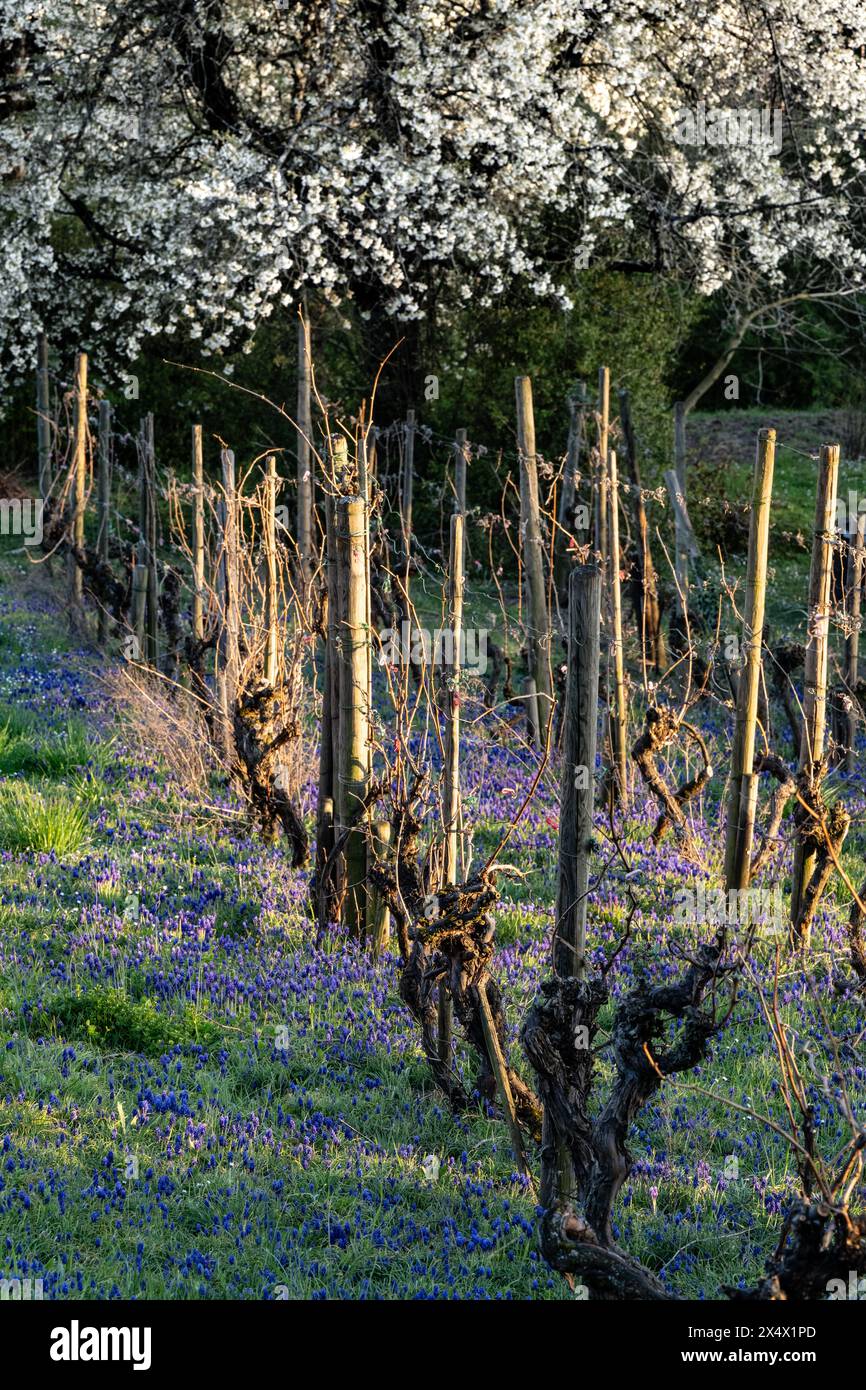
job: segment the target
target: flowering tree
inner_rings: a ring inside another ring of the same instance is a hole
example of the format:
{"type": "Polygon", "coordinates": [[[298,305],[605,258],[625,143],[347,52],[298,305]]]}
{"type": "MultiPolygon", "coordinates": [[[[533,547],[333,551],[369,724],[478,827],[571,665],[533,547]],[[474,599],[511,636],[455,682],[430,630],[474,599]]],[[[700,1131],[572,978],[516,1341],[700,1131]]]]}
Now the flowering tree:
{"type": "Polygon", "coordinates": [[[327,6],[281,0],[0,0],[0,162],[4,264],[0,277],[1,358],[7,373],[28,368],[39,328],[130,357],[153,333],[184,331],[215,353],[248,341],[261,320],[305,291],[407,319],[422,316],[444,284],[456,300],[490,300],[518,279],[542,296],[561,296],[573,271],[595,264],[675,275],[703,294],[723,292],[732,305],[732,339],[806,297],[852,295],[862,278],[866,11],[853,0],[647,0],[464,0],[335,0],[327,6]]]}

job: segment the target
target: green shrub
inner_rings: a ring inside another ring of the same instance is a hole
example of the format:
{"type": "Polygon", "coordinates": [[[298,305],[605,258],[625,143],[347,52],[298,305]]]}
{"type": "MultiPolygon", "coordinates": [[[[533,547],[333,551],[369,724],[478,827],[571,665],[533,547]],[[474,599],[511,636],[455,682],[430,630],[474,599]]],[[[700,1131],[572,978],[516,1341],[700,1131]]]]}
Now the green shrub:
{"type": "Polygon", "coordinates": [[[66,1035],[80,1038],[104,1049],[134,1052],[153,1057],[160,1055],[178,1044],[212,1043],[219,1033],[214,1025],[204,1020],[189,1006],[182,1016],[168,1016],[157,1011],[154,1001],[150,998],[134,1003],[121,989],[97,988],[82,994],[67,993],[58,995],[46,1004],[46,1012],[66,1035]]]}
{"type": "Polygon", "coordinates": [[[24,784],[8,781],[0,787],[0,849],[12,852],[54,852],[60,855],[70,854],[82,848],[87,841],[89,825],[86,812],[83,807],[59,795],[45,796],[24,784]]]}

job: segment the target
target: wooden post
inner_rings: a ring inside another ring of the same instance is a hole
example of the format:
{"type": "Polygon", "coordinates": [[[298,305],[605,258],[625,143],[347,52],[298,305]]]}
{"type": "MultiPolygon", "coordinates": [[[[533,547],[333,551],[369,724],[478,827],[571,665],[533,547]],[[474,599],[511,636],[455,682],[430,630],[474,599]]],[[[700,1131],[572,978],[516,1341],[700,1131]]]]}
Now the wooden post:
{"type": "MultiPolygon", "coordinates": [[[[622,626],[617,458],[613,450],[608,451],[608,466],[610,493],[609,522],[610,555],[609,572],[612,628],[610,650],[613,658],[615,706],[613,717],[609,720],[611,751],[616,788],[620,806],[625,808],[628,798],[627,745],[627,717],[622,626]]],[[[610,788],[613,794],[614,786],[613,781],[610,788]]]]}
{"type": "Polygon", "coordinates": [[[50,494],[52,482],[52,428],[47,334],[43,333],[38,336],[37,350],[36,397],[38,459],[38,482],[40,499],[44,502],[50,494]]]}
{"type": "Polygon", "coordinates": [[[680,487],[684,497],[686,496],[686,445],[685,422],[685,411],[684,402],[675,402],[674,409],[674,465],[680,487]]]}
{"type": "Polygon", "coordinates": [[[204,617],[205,551],[203,457],[202,426],[197,424],[192,427],[192,474],[193,478],[192,539],[193,596],[192,601],[192,628],[195,641],[202,642],[204,635],[204,617]]]}
{"type": "Polygon", "coordinates": [[[147,413],[141,423],[140,512],[140,533],[145,543],[147,554],[148,576],[145,630],[145,643],[142,658],[156,670],[158,663],[158,630],[157,511],[155,479],[154,419],[152,413],[147,413]]]}
{"type": "Polygon", "coordinates": [[[237,503],[235,473],[235,458],[232,450],[224,448],[221,453],[223,496],[220,502],[219,513],[222,526],[222,539],[218,583],[220,607],[220,630],[217,648],[217,694],[222,726],[223,747],[226,758],[232,760],[234,752],[233,724],[239,673],[239,625],[237,503]]]}
{"type": "Polygon", "coordinates": [[[566,460],[559,502],[556,539],[554,548],[556,585],[558,594],[565,595],[571,564],[569,553],[569,543],[575,532],[575,509],[577,501],[577,487],[584,422],[586,389],[585,382],[579,381],[575,392],[568,397],[569,425],[566,460]]]}
{"type": "MultiPolygon", "coordinates": [[[[554,973],[562,978],[584,978],[586,971],[586,921],[590,854],[593,831],[594,785],[597,737],[602,575],[596,565],[575,565],[569,578],[568,611],[568,646],[561,777],[559,847],[556,924],[553,954],[554,973]]],[[[558,1195],[564,1201],[574,1190],[574,1171],[567,1148],[556,1144],[555,1132],[545,1109],[542,1142],[543,1151],[551,1152],[556,1145],[556,1164],[542,1164],[542,1205],[551,1205],[558,1195]]]]}
{"type": "MultiPolygon", "coordinates": [[[[71,536],[73,549],[79,552],[83,551],[85,544],[85,518],[87,475],[87,414],[88,358],[84,352],[77,353],[75,369],[72,516],[71,536]]],[[[74,603],[80,604],[83,596],[83,579],[82,572],[73,555],[70,559],[70,577],[74,603]]]]}
{"type": "MultiPolygon", "coordinates": [[[[345,668],[341,656],[343,626],[346,615],[346,596],[338,537],[339,528],[337,506],[340,495],[345,495],[348,473],[348,449],[345,437],[339,434],[331,437],[333,475],[337,491],[331,498],[331,548],[328,552],[329,572],[328,581],[329,603],[329,640],[332,646],[334,697],[331,710],[334,778],[334,815],[335,835],[340,820],[341,806],[339,781],[341,761],[340,742],[343,708],[346,697],[343,686],[345,668]]],[[[341,881],[339,874],[334,883],[341,881]]]]}
{"type": "Polygon", "coordinates": [[[446,669],[447,692],[444,782],[444,815],[445,837],[444,881],[447,886],[458,883],[461,868],[460,823],[460,777],[459,773],[461,648],[463,629],[463,546],[464,518],[459,512],[451,516],[448,600],[448,639],[450,647],[446,669]]]}
{"type": "MultiPolygon", "coordinates": [[[[332,797],[325,797],[320,799],[318,806],[317,837],[317,876],[321,876],[319,865],[325,864],[334,847],[336,826],[335,803],[332,797]]],[[[323,895],[322,910],[318,917],[319,931],[323,930],[331,920],[336,898],[334,886],[334,878],[332,875],[328,889],[323,895]]]]}
{"type": "Polygon", "coordinates": [[[630,408],[630,393],[626,388],[619,391],[620,421],[625,449],[625,457],[633,502],[633,510],[638,541],[640,570],[639,575],[640,603],[637,615],[643,661],[646,661],[646,647],[656,674],[663,674],[667,663],[666,644],[661,622],[656,575],[652,556],[646,510],[643,500],[641,475],[630,408]]]}
{"type": "Polygon", "coordinates": [[[467,431],[464,427],[456,430],[455,439],[455,509],[464,519],[463,544],[463,556],[462,563],[465,571],[467,539],[465,522],[466,512],[466,488],[467,468],[470,457],[470,450],[467,440],[467,431]]]}
{"type": "MultiPolygon", "coordinates": [[[[110,517],[111,437],[111,407],[109,401],[101,400],[99,404],[98,437],[98,518],[97,553],[101,563],[107,566],[109,559],[110,517]]],[[[108,633],[108,614],[103,604],[100,604],[98,618],[98,636],[101,643],[106,641],[108,633]]]]}
{"type": "Polygon", "coordinates": [[[404,532],[404,541],[407,557],[409,552],[409,544],[411,536],[413,513],[414,448],[415,440],[415,409],[408,409],[406,414],[404,448],[402,504],[402,512],[404,532]]]}
{"type": "Polygon", "coordinates": [[[524,695],[523,699],[527,724],[527,741],[529,746],[536,749],[541,747],[542,741],[542,735],[539,714],[539,703],[535,679],[530,675],[525,675],[523,684],[524,695]]]}
{"type": "MultiPolygon", "coordinates": [[[[325,632],[317,810],[316,859],[317,882],[322,883],[325,866],[333,850],[335,834],[336,774],[340,705],[336,629],[338,613],[338,599],[335,500],[329,484],[324,497],[326,563],[323,623],[325,632]]],[[[339,878],[332,874],[318,914],[319,931],[325,930],[340,892],[339,878]]]]}
{"type": "Polygon", "coordinates": [[[276,493],[277,489],[276,462],[274,455],[269,455],[266,461],[263,526],[265,557],[265,619],[266,645],[264,663],[264,680],[272,689],[276,687],[279,674],[279,646],[278,597],[276,551],[276,493]]]}
{"type": "MultiPolygon", "coordinates": [[[[850,591],[851,595],[850,617],[851,629],[846,640],[846,678],[849,701],[855,703],[859,675],[858,668],[860,627],[864,570],[864,549],[866,545],[866,513],[858,512],[853,554],[849,556],[850,591]]],[[[855,744],[858,720],[855,713],[849,711],[847,718],[847,731],[846,770],[851,773],[856,767],[855,744]]]]}
{"type": "MultiPolygon", "coordinates": [[[[682,499],[683,509],[687,510],[685,411],[683,402],[676,402],[674,408],[674,471],[676,475],[679,495],[682,499]]],[[[683,611],[687,610],[689,577],[688,570],[688,553],[679,510],[676,514],[676,546],[675,569],[678,583],[683,595],[682,604],[683,611]]]]}
{"type": "Polygon", "coordinates": [[[467,467],[469,459],[469,446],[467,442],[467,430],[463,428],[458,428],[455,435],[455,510],[465,517],[466,509],[466,485],[467,467]]]}
{"type": "Polygon", "coordinates": [[[361,497],[338,498],[338,556],[340,587],[345,597],[341,599],[340,661],[342,665],[338,817],[339,833],[347,833],[343,855],[345,871],[344,921],[353,935],[363,940],[367,919],[366,875],[367,871],[367,841],[364,818],[364,805],[368,790],[369,768],[369,700],[371,650],[367,622],[366,579],[367,575],[368,525],[367,509],[361,497]]]}
{"type": "MultiPolygon", "coordinates": [[[[369,894],[369,928],[371,937],[373,959],[378,960],[389,941],[390,933],[390,911],[386,896],[378,891],[375,887],[371,887],[369,894]]],[[[371,834],[370,857],[380,863],[386,859],[391,837],[391,827],[389,821],[374,821],[371,825],[371,834]]]]}
{"type": "Polygon", "coordinates": [[[748,889],[750,880],[758,777],[754,770],[754,753],[762,669],[761,656],[764,624],[770,518],[776,437],[775,429],[762,429],[758,436],[752,495],[743,634],[744,665],[739,680],[728,798],[725,855],[725,886],[727,891],[748,889]]]}
{"type": "Polygon", "coordinates": [[[137,545],[135,566],[133,572],[130,619],[133,632],[134,644],[132,656],[135,662],[142,662],[145,648],[145,628],[148,574],[146,542],[141,538],[137,545]]]}
{"type": "Polygon", "coordinates": [[[537,470],[535,429],[531,379],[524,376],[515,378],[518,446],[521,472],[521,511],[529,654],[529,677],[534,681],[537,706],[537,742],[541,748],[546,744],[548,726],[552,715],[552,691],[550,667],[550,630],[545,581],[537,470]]]}
{"type": "Polygon", "coordinates": [[[349,481],[349,468],[348,443],[345,434],[337,433],[331,436],[332,467],[336,491],[335,496],[345,496],[349,481]]]}
{"type": "Polygon", "coordinates": [[[216,515],[220,545],[216,588],[219,625],[214,657],[214,680],[220,743],[225,756],[230,760],[232,751],[232,731],[229,725],[229,714],[230,700],[227,681],[227,668],[229,661],[228,620],[228,609],[230,600],[226,548],[226,535],[229,524],[225,496],[219,496],[216,507],[216,515]]]}
{"type": "Polygon", "coordinates": [[[151,412],[146,416],[147,428],[149,509],[148,514],[148,542],[149,562],[148,585],[147,637],[148,660],[154,669],[158,669],[159,657],[159,577],[157,558],[159,531],[154,433],[154,418],[151,412]]]}
{"type": "Polygon", "coordinates": [[[568,614],[568,655],[565,710],[563,720],[563,756],[561,778],[557,921],[553,968],[558,975],[583,977],[585,970],[586,901],[589,877],[589,855],[593,829],[594,783],[597,737],[600,634],[601,572],[595,565],[577,565],[570,574],[568,614]]]}
{"type": "MultiPolygon", "coordinates": [[[[807,640],[804,667],[804,712],[799,764],[800,773],[809,773],[819,763],[824,750],[827,696],[827,677],[832,567],[832,553],[840,448],[835,444],[822,446],[819,469],[815,523],[810,575],[807,640]]],[[[798,944],[808,948],[808,933],[799,933],[798,924],[803,895],[814,868],[815,854],[807,851],[800,839],[795,843],[792,885],[791,914],[794,938],[798,944]]]]}
{"type": "Polygon", "coordinates": [[[414,460],[415,428],[415,413],[413,409],[408,409],[404,429],[403,467],[401,485],[401,515],[403,548],[406,559],[406,590],[408,595],[408,574],[412,527],[413,500],[414,460]]]}
{"type": "MultiPolygon", "coordinates": [[[[464,517],[459,511],[451,516],[448,587],[448,629],[445,639],[449,644],[446,662],[446,715],[443,814],[445,833],[443,875],[445,885],[456,885],[463,873],[462,852],[460,790],[460,702],[461,648],[463,639],[464,541],[464,517]]],[[[452,1048],[452,1003],[445,980],[441,978],[439,987],[438,1004],[438,1052],[441,1061],[450,1065],[452,1048]]]]}
{"type": "Polygon", "coordinates": [[[609,368],[602,366],[599,370],[598,387],[598,464],[596,472],[596,504],[595,508],[596,528],[595,545],[605,563],[608,556],[608,507],[607,484],[607,459],[609,444],[609,397],[610,377],[609,368]]]}
{"type": "Polygon", "coordinates": [[[309,326],[304,305],[298,319],[297,356],[297,419],[298,435],[297,458],[297,543],[304,580],[309,580],[312,568],[314,487],[312,454],[310,444],[312,424],[311,419],[311,386],[312,376],[309,326]]]}
{"type": "Polygon", "coordinates": [[[368,443],[368,428],[362,419],[357,438],[358,486],[359,494],[368,506],[370,501],[370,451],[368,443]]]}
{"type": "MultiPolygon", "coordinates": [[[[367,635],[371,645],[371,654],[368,664],[369,670],[368,709],[372,721],[373,699],[373,664],[372,653],[373,629],[370,564],[372,543],[370,537],[370,530],[372,515],[370,504],[372,492],[372,471],[375,461],[375,442],[371,447],[368,443],[369,428],[362,425],[358,440],[358,482],[360,495],[364,503],[367,520],[366,564],[367,568],[365,582],[366,614],[367,635]]],[[[373,748],[371,739],[369,745],[369,775],[372,776],[372,766],[373,748]]]]}
{"type": "Polygon", "coordinates": [[[675,520],[675,542],[677,558],[682,556],[686,564],[684,569],[677,559],[676,574],[679,586],[678,604],[683,621],[683,633],[685,633],[685,621],[688,609],[688,581],[687,562],[689,557],[697,558],[699,551],[699,547],[686,509],[685,500],[676,470],[670,469],[665,472],[665,481],[675,520]]]}

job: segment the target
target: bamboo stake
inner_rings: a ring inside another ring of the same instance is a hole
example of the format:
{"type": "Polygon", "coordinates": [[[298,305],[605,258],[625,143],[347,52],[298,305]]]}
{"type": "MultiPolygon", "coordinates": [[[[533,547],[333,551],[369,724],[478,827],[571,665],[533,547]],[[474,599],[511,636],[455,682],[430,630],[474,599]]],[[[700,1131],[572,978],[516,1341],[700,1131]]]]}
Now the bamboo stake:
{"type": "Polygon", "coordinates": [[[197,424],[192,427],[192,463],[193,485],[192,540],[193,593],[192,604],[192,619],[193,637],[198,643],[204,639],[204,628],[203,602],[205,578],[204,488],[203,475],[203,451],[202,426],[197,424]]]}
{"type": "Polygon", "coordinates": [[[851,629],[846,641],[846,672],[849,703],[849,711],[847,717],[847,733],[846,770],[851,773],[856,767],[855,745],[858,720],[851,706],[856,699],[856,693],[859,676],[859,644],[863,581],[864,577],[864,548],[866,544],[866,513],[860,512],[857,517],[857,524],[854,551],[849,557],[851,578],[851,629]]]}
{"type": "Polygon", "coordinates": [[[309,581],[312,569],[313,547],[312,543],[314,490],[313,465],[310,441],[312,425],[311,420],[311,351],[309,327],[304,306],[298,320],[297,357],[297,421],[298,435],[297,458],[297,543],[304,580],[309,581]]]}
{"type": "MultiPolygon", "coordinates": [[[[82,552],[85,544],[85,519],[87,472],[87,413],[88,359],[85,353],[81,352],[76,356],[74,399],[73,485],[72,492],[72,543],[74,551],[82,552]]],[[[74,555],[70,556],[70,577],[74,603],[80,604],[83,596],[83,575],[74,555]]]]}
{"type": "Polygon", "coordinates": [[[367,442],[367,457],[368,475],[371,479],[377,477],[378,469],[378,451],[379,429],[376,425],[371,422],[367,442]]]}
{"type": "Polygon", "coordinates": [[[617,458],[615,451],[609,450],[608,457],[610,496],[609,525],[610,551],[609,577],[610,581],[612,629],[611,651],[614,667],[615,713],[610,723],[611,737],[611,751],[620,806],[625,808],[628,798],[627,752],[627,717],[622,626],[617,458]]]}
{"type": "Polygon", "coordinates": [[[273,690],[277,685],[279,673],[279,646],[277,564],[276,559],[276,493],[277,489],[276,462],[274,455],[269,455],[266,461],[263,526],[265,557],[265,613],[266,647],[264,666],[264,680],[273,690]]]}
{"type": "MultiPolygon", "coordinates": [[[[822,446],[819,469],[815,523],[810,575],[807,643],[804,667],[804,712],[799,764],[800,773],[808,775],[814,772],[823,755],[825,738],[833,541],[840,448],[834,444],[822,446]]],[[[792,884],[791,915],[794,940],[806,949],[809,944],[809,932],[800,932],[799,919],[804,894],[814,868],[815,856],[799,839],[795,845],[792,884]]]]}
{"type": "Polygon", "coordinates": [[[552,714],[552,692],[550,666],[550,629],[545,582],[537,471],[536,444],[531,378],[524,376],[515,378],[518,446],[521,471],[522,538],[525,557],[524,570],[526,587],[529,659],[529,677],[534,681],[537,706],[537,746],[542,747],[546,744],[548,724],[552,714]]]}
{"type": "Polygon", "coordinates": [[[727,891],[748,889],[750,881],[758,778],[754,770],[754,754],[762,670],[761,657],[765,612],[769,534],[776,437],[775,429],[762,429],[758,435],[752,495],[743,634],[744,667],[739,680],[728,799],[725,856],[725,886],[727,891]]]}
{"type": "Polygon", "coordinates": [[[52,482],[52,427],[50,397],[50,384],[48,355],[49,351],[47,335],[43,333],[38,336],[37,349],[36,397],[38,460],[38,482],[40,499],[44,502],[50,494],[52,482]]]}
{"type": "MultiPolygon", "coordinates": [[[[98,431],[98,520],[97,553],[101,563],[107,566],[109,557],[110,519],[111,420],[111,407],[109,401],[101,400],[99,404],[98,431]]],[[[108,632],[108,614],[103,604],[100,604],[98,616],[98,636],[100,643],[106,643],[108,632]]]]}
{"type": "Polygon", "coordinates": [[[486,991],[486,982],[482,982],[481,987],[477,989],[480,1016],[488,1055],[496,1081],[500,1099],[505,1114],[514,1155],[520,1173],[524,1176],[529,1176],[523,1141],[509,1080],[507,1066],[496,1031],[486,991]]]}
{"type": "Polygon", "coordinates": [[[348,831],[343,857],[346,871],[344,921],[354,936],[363,940],[367,919],[366,881],[367,867],[367,839],[362,818],[368,789],[369,765],[369,728],[370,644],[367,623],[366,579],[367,575],[368,527],[367,510],[361,497],[347,497],[338,500],[338,558],[341,589],[345,596],[341,603],[340,660],[342,664],[338,817],[340,832],[348,831]]]}

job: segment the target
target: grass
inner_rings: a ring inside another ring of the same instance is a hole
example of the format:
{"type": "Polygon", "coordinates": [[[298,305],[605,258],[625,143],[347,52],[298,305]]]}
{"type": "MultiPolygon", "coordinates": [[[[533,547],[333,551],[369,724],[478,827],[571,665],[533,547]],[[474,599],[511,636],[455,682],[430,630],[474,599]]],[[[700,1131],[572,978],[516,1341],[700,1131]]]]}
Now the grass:
{"type": "Polygon", "coordinates": [[[111,757],[111,740],[96,741],[89,734],[82,719],[74,717],[67,718],[62,728],[46,734],[40,733],[37,720],[32,713],[11,708],[0,708],[0,776],[14,776],[20,774],[36,774],[52,779],[61,779],[90,765],[97,771],[104,769],[111,757]]]}
{"type": "Polygon", "coordinates": [[[79,852],[87,842],[89,827],[88,817],[84,808],[61,794],[45,794],[26,784],[7,782],[0,786],[0,848],[16,854],[28,851],[55,854],[63,856],[79,852]]]}

